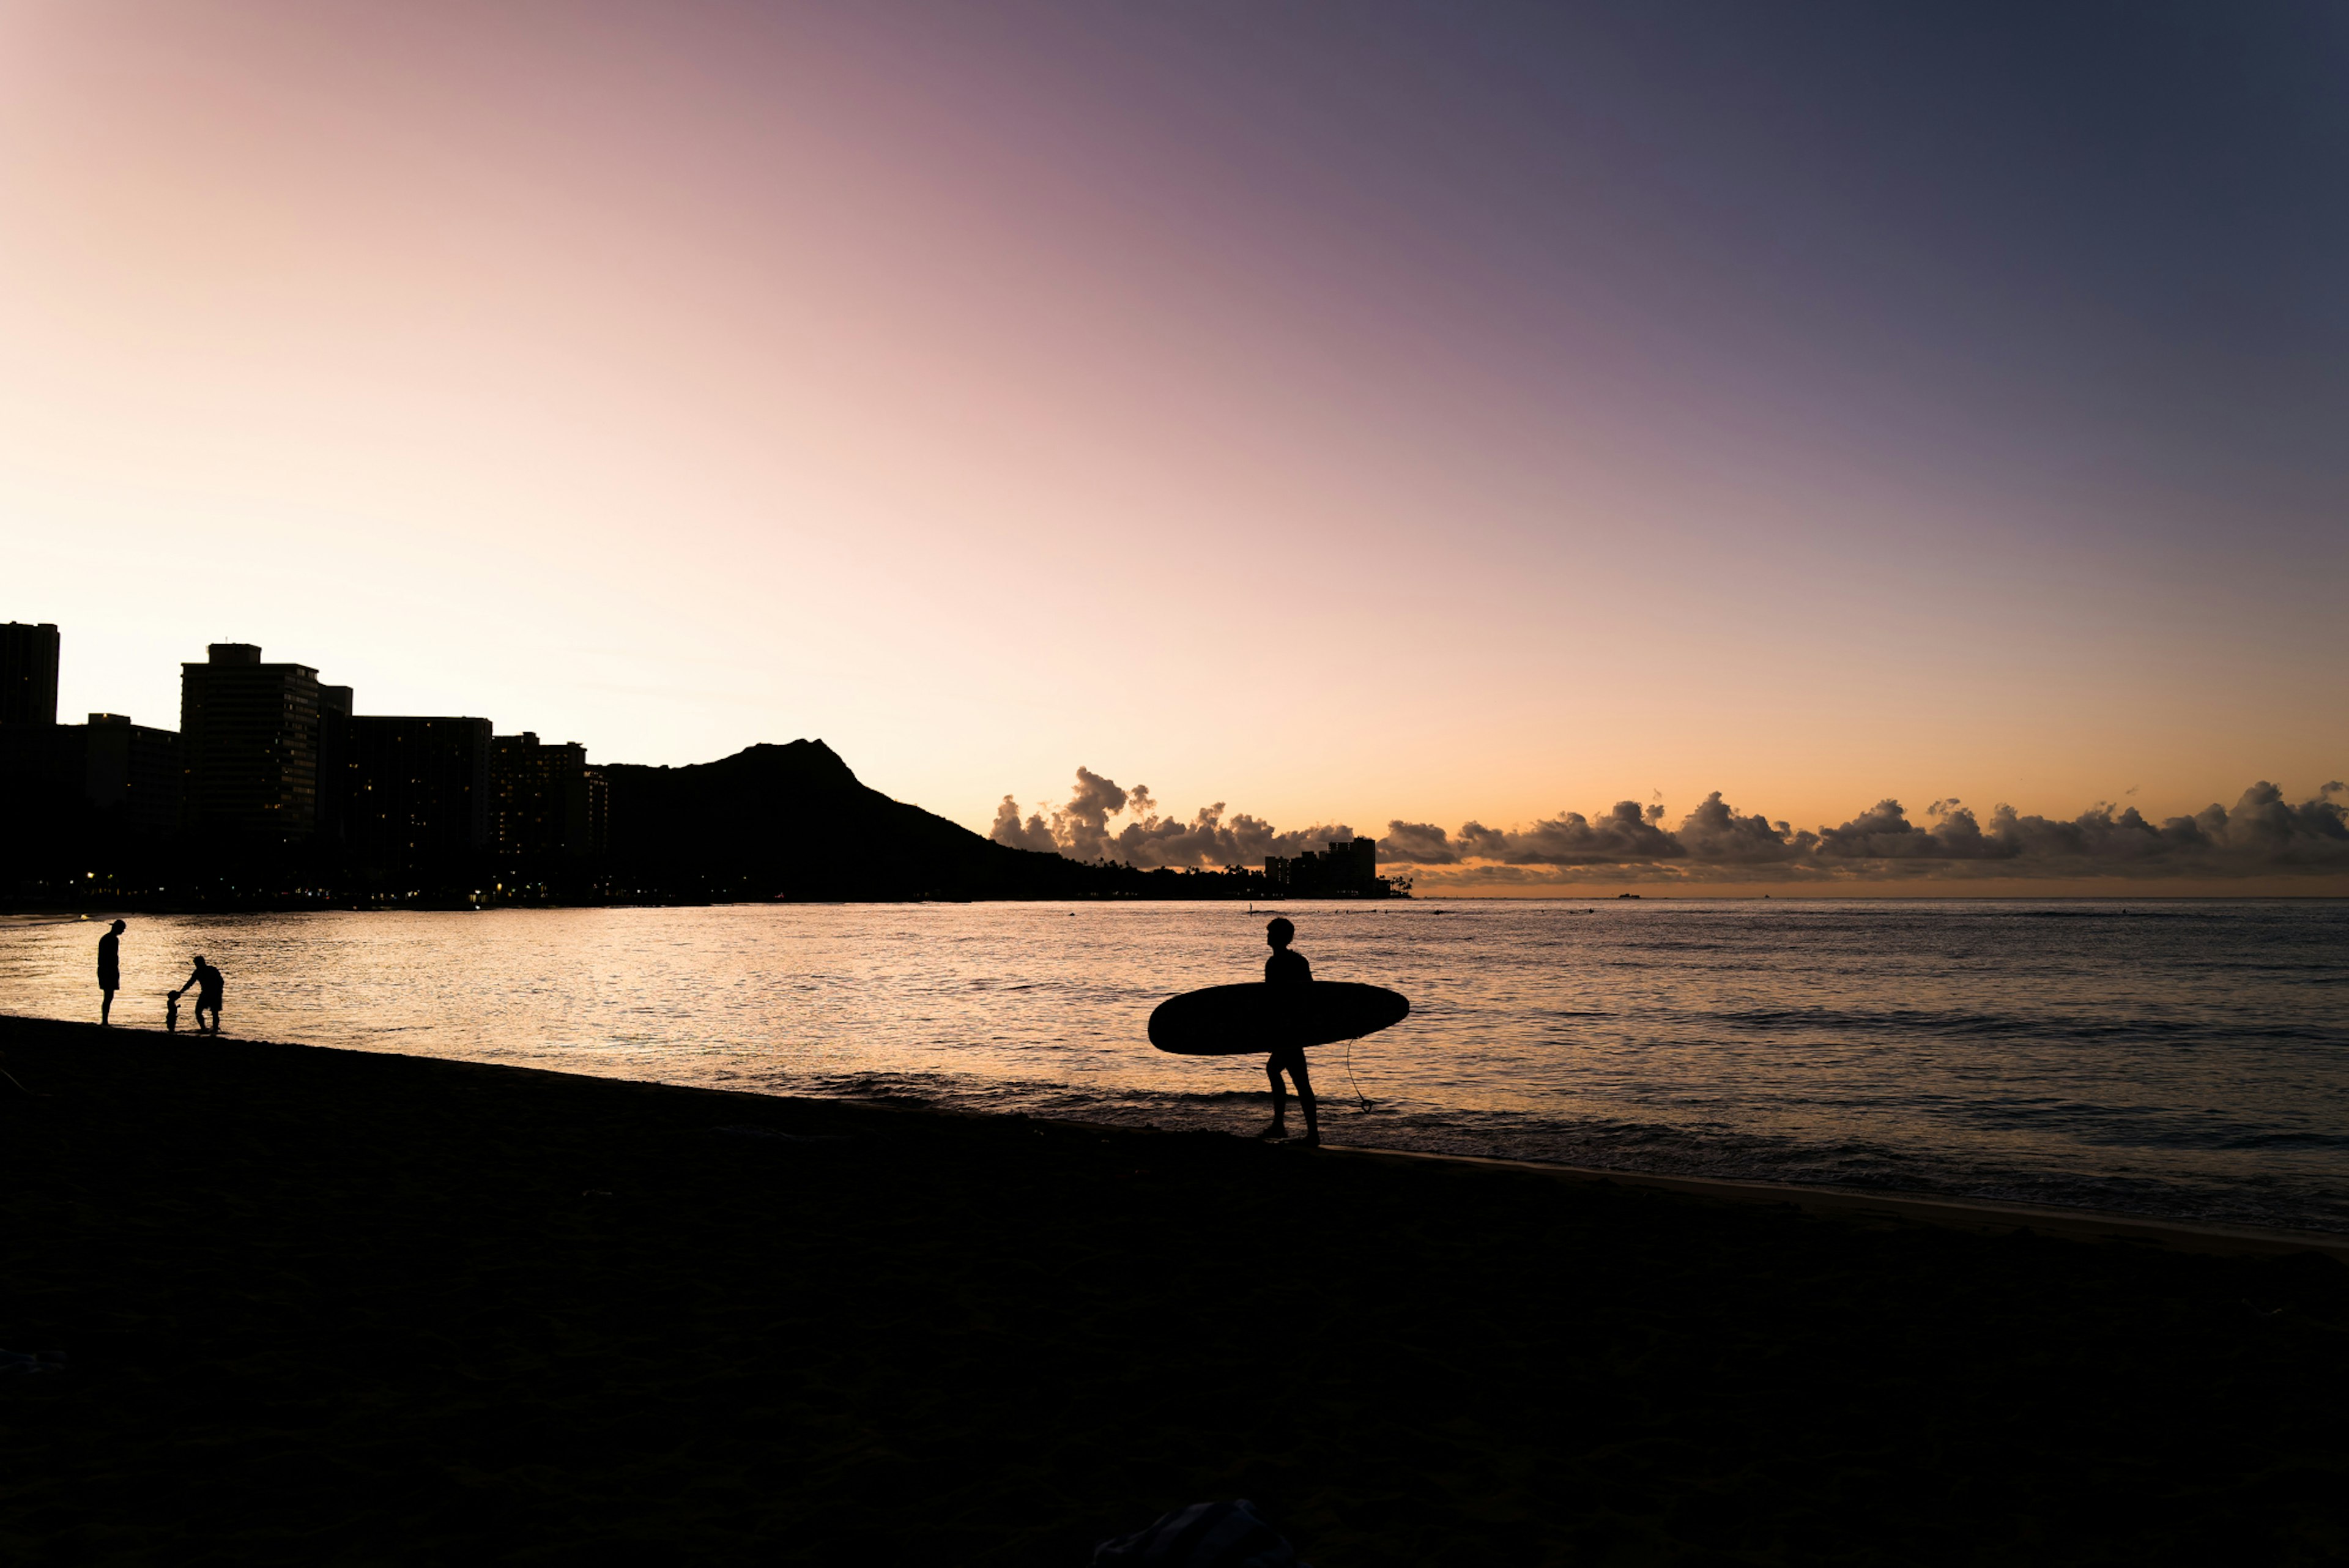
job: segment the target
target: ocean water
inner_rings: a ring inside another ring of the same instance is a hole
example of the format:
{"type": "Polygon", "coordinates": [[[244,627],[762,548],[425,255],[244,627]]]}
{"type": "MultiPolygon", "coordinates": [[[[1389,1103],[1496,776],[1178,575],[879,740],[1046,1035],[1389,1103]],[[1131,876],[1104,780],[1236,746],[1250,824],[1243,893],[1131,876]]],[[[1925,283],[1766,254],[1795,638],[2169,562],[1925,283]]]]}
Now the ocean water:
{"type": "MultiPolygon", "coordinates": [[[[2349,906],[2306,900],[2164,903],[1672,900],[1581,904],[1484,901],[1285,905],[1318,976],[1392,985],[1412,998],[1413,1016],[1390,1032],[1310,1057],[1330,1141],[1537,1159],[1632,1171],[1773,1180],[2019,1201],[2227,1223],[2349,1231],[2349,906]]],[[[118,1020],[151,1026],[198,950],[226,973],[228,1033],[783,1094],[897,1097],[958,1108],[1251,1132],[1266,1116],[1264,1072],[1257,1060],[1171,1058],[1145,1042],[1150,1008],[1179,990],[1258,977],[1266,912],[1233,904],[823,906],[130,917],[118,1020]]],[[[0,920],[0,1012],[94,1019],[96,921],[0,920]]]]}

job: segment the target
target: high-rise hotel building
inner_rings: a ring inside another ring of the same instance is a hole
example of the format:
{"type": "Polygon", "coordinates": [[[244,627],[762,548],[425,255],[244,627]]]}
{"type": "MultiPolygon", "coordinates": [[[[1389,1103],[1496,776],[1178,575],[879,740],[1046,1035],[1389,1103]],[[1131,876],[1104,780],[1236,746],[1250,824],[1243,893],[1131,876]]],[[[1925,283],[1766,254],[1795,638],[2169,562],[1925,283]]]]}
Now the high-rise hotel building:
{"type": "Polygon", "coordinates": [[[346,716],[328,725],[332,743],[326,793],[345,850],[355,866],[368,875],[407,870],[453,867],[488,846],[491,819],[491,721],[471,716],[346,716]]]}
{"type": "Polygon", "coordinates": [[[256,645],[211,644],[205,663],[183,663],[181,752],[185,783],[184,809],[191,832],[248,841],[295,842],[309,839],[318,828],[322,725],[326,717],[349,715],[352,689],[320,684],[316,670],[295,663],[264,663],[256,645]]]}
{"type": "Polygon", "coordinates": [[[53,623],[26,624],[11,621],[0,626],[0,727],[41,727],[54,725],[57,718],[59,653],[59,628],[53,623]]]}
{"type": "Polygon", "coordinates": [[[585,747],[576,742],[543,743],[534,732],[494,737],[491,755],[491,839],[502,856],[525,860],[587,857],[601,855],[607,846],[608,809],[605,776],[587,765],[585,747]]]}

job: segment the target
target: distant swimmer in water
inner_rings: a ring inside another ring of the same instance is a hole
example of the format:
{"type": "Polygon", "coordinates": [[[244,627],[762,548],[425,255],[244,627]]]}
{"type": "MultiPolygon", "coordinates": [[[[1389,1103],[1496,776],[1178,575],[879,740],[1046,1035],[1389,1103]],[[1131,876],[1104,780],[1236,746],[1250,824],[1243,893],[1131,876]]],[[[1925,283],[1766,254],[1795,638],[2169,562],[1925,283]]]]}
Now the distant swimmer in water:
{"type": "Polygon", "coordinates": [[[193,1014],[197,1033],[208,1033],[217,1035],[220,1032],[222,1004],[224,981],[221,971],[199,954],[194,956],[192,971],[188,981],[171,995],[174,1000],[188,990],[194,989],[198,994],[193,1014]],[[207,1031],[204,1021],[207,1011],[211,1015],[211,1025],[207,1031]]]}
{"type": "Polygon", "coordinates": [[[99,939],[97,956],[98,980],[102,993],[101,1026],[110,1024],[110,1009],[119,984],[119,950],[121,934],[126,929],[126,922],[118,919],[112,922],[109,930],[99,939]]]}
{"type": "MultiPolygon", "coordinates": [[[[1272,1121],[1259,1137],[1270,1139],[1286,1137],[1287,1087],[1282,1075],[1293,1080],[1306,1127],[1305,1145],[1319,1147],[1318,1106],[1309,1076],[1303,1047],[1299,1044],[1288,1044],[1275,1049],[1269,1055],[1267,1067],[1273,1098],[1272,1121]]],[[[1265,983],[1285,991],[1312,983],[1309,962],[1291,948],[1296,929],[1288,919],[1277,917],[1267,925],[1267,940],[1272,950],[1265,964],[1265,983]]]]}

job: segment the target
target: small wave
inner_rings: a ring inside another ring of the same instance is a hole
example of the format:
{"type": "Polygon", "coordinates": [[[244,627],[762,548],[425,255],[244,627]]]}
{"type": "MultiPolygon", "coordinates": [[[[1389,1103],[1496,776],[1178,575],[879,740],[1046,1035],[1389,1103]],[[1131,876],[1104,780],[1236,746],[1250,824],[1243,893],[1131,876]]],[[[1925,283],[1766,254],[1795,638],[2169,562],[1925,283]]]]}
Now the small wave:
{"type": "Polygon", "coordinates": [[[2296,1022],[2228,1019],[2220,1021],[2143,1014],[2113,1018],[2091,1018],[2052,1012],[2006,1013],[1953,1010],[1863,1010],[1814,1007],[1750,1009],[1685,1014],[1692,1022],[1761,1033],[1810,1033],[2006,1039],[2086,1044],[2170,1043],[2349,1044],[2349,1037],[2340,1031],[2296,1022]]]}

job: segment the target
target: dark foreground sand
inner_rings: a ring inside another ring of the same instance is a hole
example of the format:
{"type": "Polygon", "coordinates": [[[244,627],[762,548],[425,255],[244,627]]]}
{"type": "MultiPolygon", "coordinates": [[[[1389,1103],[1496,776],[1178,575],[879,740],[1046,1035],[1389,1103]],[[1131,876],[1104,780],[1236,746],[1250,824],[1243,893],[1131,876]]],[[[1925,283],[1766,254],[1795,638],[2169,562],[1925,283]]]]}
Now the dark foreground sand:
{"type": "Polygon", "coordinates": [[[1741,1201],[1504,1168],[678,1089],[413,1059],[0,1019],[0,1064],[42,1098],[0,1081],[0,1347],[68,1354],[66,1373],[0,1376],[0,1562],[1061,1563],[1183,1501],[1250,1496],[1315,1563],[2319,1563],[2349,1558],[2349,1270],[2333,1255],[2073,1239],[1741,1201]]]}

